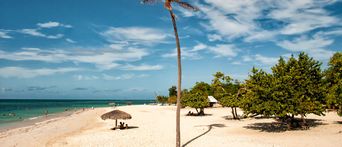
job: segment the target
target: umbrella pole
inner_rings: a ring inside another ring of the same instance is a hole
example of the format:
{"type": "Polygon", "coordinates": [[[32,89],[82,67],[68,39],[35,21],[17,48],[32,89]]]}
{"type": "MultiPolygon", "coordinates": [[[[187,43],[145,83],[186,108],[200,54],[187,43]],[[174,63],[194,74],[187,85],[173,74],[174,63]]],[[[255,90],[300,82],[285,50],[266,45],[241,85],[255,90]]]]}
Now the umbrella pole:
{"type": "Polygon", "coordinates": [[[115,122],[115,127],[117,127],[117,118],[115,122]]]}

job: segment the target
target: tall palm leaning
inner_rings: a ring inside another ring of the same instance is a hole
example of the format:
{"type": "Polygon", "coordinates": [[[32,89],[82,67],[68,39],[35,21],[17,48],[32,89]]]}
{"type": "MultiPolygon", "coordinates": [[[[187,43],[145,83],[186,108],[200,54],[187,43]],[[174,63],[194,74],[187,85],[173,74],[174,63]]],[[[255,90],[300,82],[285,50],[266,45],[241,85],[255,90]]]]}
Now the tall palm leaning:
{"type": "MultiPolygon", "coordinates": [[[[180,111],[181,105],[180,107],[181,89],[181,78],[182,74],[181,61],[181,54],[180,43],[178,35],[176,23],[175,16],[172,10],[172,4],[175,3],[184,8],[192,11],[196,11],[199,9],[198,8],[191,5],[189,3],[183,2],[180,0],[164,0],[164,7],[169,11],[171,17],[174,30],[175,37],[176,41],[177,53],[178,73],[178,77],[177,96],[177,101],[176,120],[176,147],[180,147],[180,111]]],[[[162,0],[142,0],[142,3],[146,4],[147,3],[163,2],[162,0]]]]}

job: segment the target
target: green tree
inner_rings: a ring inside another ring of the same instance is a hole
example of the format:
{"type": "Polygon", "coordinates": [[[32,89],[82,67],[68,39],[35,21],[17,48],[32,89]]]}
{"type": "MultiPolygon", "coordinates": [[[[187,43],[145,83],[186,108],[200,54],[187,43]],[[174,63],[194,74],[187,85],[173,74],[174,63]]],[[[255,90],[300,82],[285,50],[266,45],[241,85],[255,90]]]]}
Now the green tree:
{"type": "Polygon", "coordinates": [[[160,95],[156,96],[156,98],[157,102],[163,104],[163,105],[168,101],[168,97],[167,96],[163,96],[160,95]]]}
{"type": "Polygon", "coordinates": [[[211,84],[213,95],[220,103],[222,105],[226,107],[231,107],[232,111],[233,118],[236,119],[238,118],[236,108],[237,107],[239,106],[239,94],[237,93],[239,88],[240,83],[237,81],[236,80],[234,84],[233,81],[233,80],[230,76],[226,76],[221,72],[217,72],[213,75],[214,77],[214,79],[213,79],[211,84]]]}
{"type": "MultiPolygon", "coordinates": [[[[177,97],[177,101],[176,120],[176,146],[179,147],[180,147],[181,143],[180,145],[180,112],[181,106],[180,102],[181,94],[181,79],[182,75],[181,64],[181,51],[179,38],[177,28],[176,22],[175,15],[172,10],[172,3],[176,3],[180,6],[184,8],[189,10],[196,11],[199,9],[195,7],[189,4],[190,3],[183,2],[180,0],[164,0],[164,7],[169,11],[173,26],[176,42],[177,52],[177,56],[178,72],[177,97]]],[[[142,3],[153,3],[159,1],[157,0],[142,0],[142,3]]]]}
{"type": "Polygon", "coordinates": [[[260,114],[266,116],[275,116],[287,121],[287,124],[290,130],[295,115],[300,115],[304,124],[306,124],[304,117],[308,114],[312,113],[318,115],[323,115],[323,104],[324,92],[322,80],[322,74],[320,68],[321,63],[315,60],[304,53],[300,53],[297,59],[292,56],[287,62],[282,58],[280,58],[278,63],[272,69],[272,74],[269,74],[261,70],[252,69],[252,73],[246,83],[246,87],[247,91],[244,99],[242,102],[242,107],[247,114],[260,114]]]}
{"type": "Polygon", "coordinates": [[[211,89],[210,85],[204,82],[197,82],[195,85],[189,92],[183,93],[182,101],[182,105],[184,106],[188,106],[194,108],[195,108],[196,111],[198,115],[204,115],[204,108],[208,107],[209,105],[208,95],[211,93],[211,89]]]}
{"type": "Polygon", "coordinates": [[[272,84],[273,78],[272,80],[272,75],[253,67],[251,74],[246,82],[244,86],[246,90],[244,97],[241,101],[240,106],[244,111],[245,115],[253,114],[254,115],[259,115],[270,116],[275,114],[278,109],[279,111],[278,104],[278,103],[273,101],[272,96],[272,84]]]}
{"type": "Polygon", "coordinates": [[[338,113],[341,117],[342,115],[342,52],[337,52],[331,57],[329,62],[328,64],[328,68],[325,72],[325,84],[327,89],[326,100],[325,98],[326,104],[329,108],[338,108],[338,113]]]}
{"type": "Polygon", "coordinates": [[[213,95],[219,102],[221,98],[225,96],[226,92],[225,88],[225,84],[229,83],[231,82],[231,78],[229,76],[225,76],[224,73],[220,72],[216,72],[213,76],[214,76],[214,79],[213,79],[211,84],[213,95]]]}
{"type": "MultiPolygon", "coordinates": [[[[290,113],[294,115],[301,115],[303,123],[306,123],[304,117],[308,114],[312,113],[318,115],[323,115],[324,108],[322,104],[324,100],[324,88],[322,80],[321,63],[311,58],[306,54],[302,52],[298,55],[298,59],[296,59],[292,56],[289,60],[285,69],[285,78],[289,77],[290,81],[284,85],[288,87],[292,87],[282,91],[288,94],[286,98],[293,98],[289,100],[291,101],[286,100],[288,105],[293,104],[294,108],[290,113]]],[[[283,83],[277,83],[280,84],[285,84],[283,83]]]]}
{"type": "Polygon", "coordinates": [[[177,90],[176,86],[171,86],[173,87],[169,88],[169,97],[173,96],[177,96],[177,90]]]}
{"type": "Polygon", "coordinates": [[[175,96],[170,96],[170,98],[169,96],[167,100],[168,104],[176,104],[177,102],[177,97],[175,96]]]}

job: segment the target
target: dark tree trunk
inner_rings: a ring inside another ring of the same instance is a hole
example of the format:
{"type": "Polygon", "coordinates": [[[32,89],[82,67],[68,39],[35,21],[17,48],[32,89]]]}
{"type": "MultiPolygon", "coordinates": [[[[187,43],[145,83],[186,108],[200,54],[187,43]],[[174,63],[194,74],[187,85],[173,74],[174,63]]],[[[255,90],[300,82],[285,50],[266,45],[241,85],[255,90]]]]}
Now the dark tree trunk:
{"type": "Polygon", "coordinates": [[[290,130],[292,129],[292,117],[289,116],[287,117],[286,118],[287,129],[290,130]]]}
{"type": "Polygon", "coordinates": [[[180,139],[181,141],[180,132],[180,110],[181,106],[180,102],[181,94],[181,77],[182,73],[181,62],[181,54],[180,43],[178,35],[176,23],[175,16],[171,10],[170,11],[169,10],[170,14],[171,17],[174,30],[175,37],[176,41],[177,52],[177,56],[178,72],[178,76],[177,93],[177,101],[176,106],[177,104],[176,115],[176,147],[180,147],[181,144],[180,139]]]}
{"type": "Polygon", "coordinates": [[[236,119],[234,111],[234,109],[235,108],[231,107],[231,111],[233,116],[233,119],[236,119]]]}
{"type": "Polygon", "coordinates": [[[199,111],[198,115],[202,116],[206,113],[204,113],[204,108],[200,108],[200,113],[199,111]]]}
{"type": "Polygon", "coordinates": [[[235,116],[238,120],[237,110],[236,106],[235,108],[234,106],[235,116]]]}

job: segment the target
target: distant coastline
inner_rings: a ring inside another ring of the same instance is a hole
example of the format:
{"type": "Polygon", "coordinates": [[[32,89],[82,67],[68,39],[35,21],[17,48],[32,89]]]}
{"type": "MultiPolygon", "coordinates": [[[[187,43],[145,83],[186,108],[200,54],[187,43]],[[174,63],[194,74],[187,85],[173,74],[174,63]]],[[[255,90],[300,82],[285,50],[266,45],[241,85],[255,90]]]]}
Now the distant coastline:
{"type": "Polygon", "coordinates": [[[127,99],[123,100],[115,99],[117,100],[110,99],[112,100],[106,99],[101,100],[89,99],[0,99],[0,132],[5,130],[32,125],[41,121],[52,119],[57,117],[61,117],[70,115],[79,111],[83,111],[84,109],[88,109],[102,107],[122,106],[129,105],[141,105],[145,104],[154,103],[154,100],[129,100],[127,99]]]}

